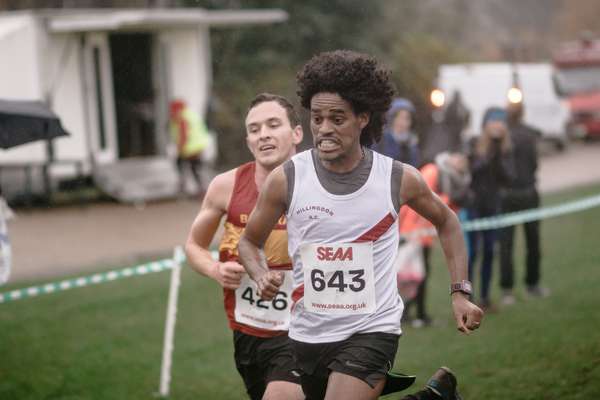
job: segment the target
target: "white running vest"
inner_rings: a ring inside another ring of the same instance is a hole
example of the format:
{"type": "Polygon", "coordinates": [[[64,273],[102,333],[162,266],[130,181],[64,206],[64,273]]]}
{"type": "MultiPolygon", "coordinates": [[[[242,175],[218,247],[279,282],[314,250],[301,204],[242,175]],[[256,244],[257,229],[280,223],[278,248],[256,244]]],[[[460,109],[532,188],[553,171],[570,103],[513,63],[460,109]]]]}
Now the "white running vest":
{"type": "Polygon", "coordinates": [[[368,179],[362,187],[349,195],[335,195],[328,192],[320,183],[315,170],[310,150],[294,155],[295,178],[293,192],[287,215],[288,250],[293,262],[294,286],[292,316],[289,332],[291,338],[300,342],[317,343],[341,341],[356,333],[379,332],[401,334],[400,320],[404,306],[397,290],[396,272],[393,265],[397,252],[399,237],[396,212],[393,205],[390,185],[393,160],[373,151],[373,163],[368,179]]]}

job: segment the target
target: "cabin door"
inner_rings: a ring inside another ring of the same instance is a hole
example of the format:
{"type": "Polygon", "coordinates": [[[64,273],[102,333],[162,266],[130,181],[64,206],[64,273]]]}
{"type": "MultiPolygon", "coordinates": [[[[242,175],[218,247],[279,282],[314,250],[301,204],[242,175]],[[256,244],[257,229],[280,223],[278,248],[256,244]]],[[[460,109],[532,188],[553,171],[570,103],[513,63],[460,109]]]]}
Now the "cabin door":
{"type": "Polygon", "coordinates": [[[85,61],[87,101],[92,152],[95,162],[99,164],[113,163],[117,158],[118,152],[118,144],[116,130],[115,106],[111,65],[111,57],[108,39],[106,33],[93,33],[85,36],[85,61]]]}

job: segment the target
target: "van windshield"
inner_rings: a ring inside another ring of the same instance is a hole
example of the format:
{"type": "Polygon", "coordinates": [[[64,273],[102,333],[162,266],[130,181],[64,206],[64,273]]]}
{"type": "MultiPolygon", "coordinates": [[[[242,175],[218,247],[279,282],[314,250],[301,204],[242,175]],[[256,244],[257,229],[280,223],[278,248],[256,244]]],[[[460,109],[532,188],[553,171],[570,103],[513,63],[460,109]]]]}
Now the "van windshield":
{"type": "Polygon", "coordinates": [[[560,93],[564,95],[572,95],[600,90],[600,66],[595,66],[593,67],[587,67],[573,68],[558,70],[556,74],[557,85],[560,93]]]}

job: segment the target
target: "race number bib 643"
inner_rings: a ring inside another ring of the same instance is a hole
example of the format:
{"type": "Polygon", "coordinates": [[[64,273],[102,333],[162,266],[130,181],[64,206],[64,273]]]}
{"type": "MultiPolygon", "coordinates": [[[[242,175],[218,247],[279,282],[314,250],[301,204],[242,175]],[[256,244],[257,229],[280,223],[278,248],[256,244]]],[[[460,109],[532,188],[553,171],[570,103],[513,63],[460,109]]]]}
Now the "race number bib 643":
{"type": "Polygon", "coordinates": [[[362,243],[306,244],[301,246],[300,251],[304,272],[304,308],[311,312],[327,314],[345,314],[350,315],[371,313],[375,311],[376,305],[373,265],[373,253],[372,242],[362,243]]]}
{"type": "Polygon", "coordinates": [[[277,294],[271,301],[263,300],[258,296],[257,285],[247,274],[243,275],[240,286],[235,292],[236,301],[235,304],[235,321],[258,328],[269,330],[288,330],[290,319],[291,296],[293,285],[293,279],[291,270],[284,271],[284,281],[277,294]]]}

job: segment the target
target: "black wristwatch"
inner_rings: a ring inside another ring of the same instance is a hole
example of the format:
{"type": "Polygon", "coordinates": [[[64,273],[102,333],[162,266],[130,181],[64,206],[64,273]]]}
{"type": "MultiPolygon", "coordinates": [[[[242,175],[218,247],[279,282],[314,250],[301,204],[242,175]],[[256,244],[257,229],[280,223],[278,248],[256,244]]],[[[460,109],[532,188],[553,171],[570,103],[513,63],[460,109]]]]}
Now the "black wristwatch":
{"type": "Polygon", "coordinates": [[[454,283],[450,285],[450,293],[451,295],[456,292],[461,292],[465,294],[470,296],[472,293],[472,285],[470,281],[466,280],[462,280],[462,281],[458,283],[454,283]]]}

